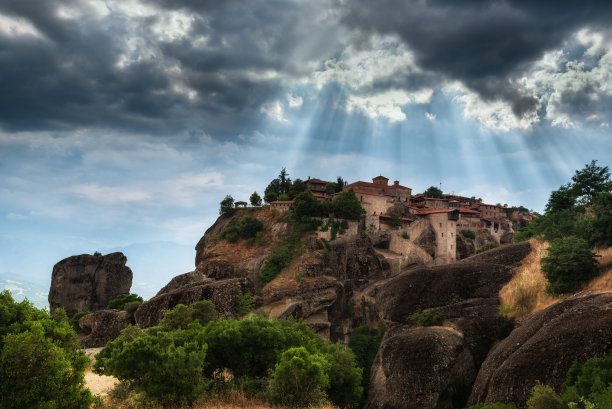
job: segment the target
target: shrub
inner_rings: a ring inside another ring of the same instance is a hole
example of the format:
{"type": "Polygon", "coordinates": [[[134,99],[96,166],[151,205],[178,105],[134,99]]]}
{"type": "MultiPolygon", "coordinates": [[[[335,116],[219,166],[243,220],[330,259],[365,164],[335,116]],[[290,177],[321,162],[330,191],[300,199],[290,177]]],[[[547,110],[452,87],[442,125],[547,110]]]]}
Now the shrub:
{"type": "Polygon", "coordinates": [[[80,318],[91,313],[90,311],[82,311],[84,312],[79,312],[74,315],[74,316],[70,318],[69,323],[76,333],[82,333],[83,331],[79,326],[78,321],[79,323],[80,318]]]}
{"type": "Polygon", "coordinates": [[[403,231],[402,234],[402,238],[406,239],[410,239],[410,238],[409,234],[405,231],[403,231]]]}
{"type": "Polygon", "coordinates": [[[471,239],[475,239],[476,235],[475,234],[472,230],[466,229],[462,230],[459,232],[465,237],[471,239]]]}
{"type": "Polygon", "coordinates": [[[141,301],[133,301],[125,304],[123,309],[133,315],[142,303],[141,301]]]}
{"type": "MultiPolygon", "coordinates": [[[[595,357],[588,360],[583,364],[574,363],[568,372],[566,379],[562,386],[562,395],[565,403],[579,403],[581,397],[591,402],[599,402],[604,403],[605,401],[612,402],[612,354],[604,357],[595,357]]],[[[612,406],[596,406],[598,407],[612,407],[612,406]]]]}
{"type": "Polygon", "coordinates": [[[330,365],[321,354],[308,352],[304,347],[295,347],[289,349],[282,354],[280,361],[275,367],[270,384],[269,394],[272,402],[286,405],[303,406],[317,405],[323,402],[325,398],[325,394],[324,390],[329,386],[329,378],[326,373],[330,365]]]}
{"type": "Polygon", "coordinates": [[[220,202],[220,205],[219,214],[224,217],[228,217],[232,216],[235,212],[236,210],[234,207],[234,200],[232,196],[228,195],[226,195],[224,199],[220,202]]]}
{"type": "Polygon", "coordinates": [[[421,312],[414,314],[411,318],[417,325],[422,326],[435,326],[442,325],[445,319],[444,315],[437,311],[429,311],[427,312],[421,312]]]}
{"type": "Polygon", "coordinates": [[[237,297],[235,307],[237,312],[240,316],[244,316],[253,310],[255,305],[255,296],[249,292],[237,297]]]}
{"type": "Polygon", "coordinates": [[[102,257],[102,255],[99,251],[95,251],[93,255],[97,257],[102,257]]]}
{"type": "Polygon", "coordinates": [[[145,393],[146,397],[158,402],[165,407],[176,406],[184,404],[191,405],[200,394],[207,382],[203,375],[207,347],[204,341],[202,327],[196,324],[187,330],[177,330],[169,332],[160,330],[146,333],[134,327],[128,327],[116,340],[109,342],[103,351],[96,355],[95,372],[117,377],[120,381],[127,381],[136,391],[145,393]]]}
{"type": "Polygon", "coordinates": [[[299,274],[297,272],[294,276],[294,279],[299,283],[300,283],[304,282],[304,278],[299,274]]]}
{"type": "Polygon", "coordinates": [[[365,210],[362,207],[353,190],[351,188],[349,191],[341,193],[334,198],[332,202],[332,209],[337,218],[352,220],[359,220],[365,214],[365,210]]]}
{"type": "Polygon", "coordinates": [[[386,329],[383,323],[378,328],[374,328],[371,324],[368,324],[363,326],[356,328],[349,341],[349,346],[355,355],[355,359],[358,366],[363,370],[362,381],[362,385],[366,394],[367,392],[369,384],[371,367],[378,350],[386,329]]]}
{"type": "Polygon", "coordinates": [[[90,361],[83,354],[79,343],[63,309],[57,309],[52,313],[37,309],[29,301],[15,302],[9,291],[1,291],[0,296],[0,380],[1,407],[9,409],[18,408],[41,407],[53,409],[66,408],[87,409],[93,400],[91,394],[84,384],[84,372],[90,361]]]}
{"type": "Polygon", "coordinates": [[[488,242],[484,244],[480,248],[476,250],[476,254],[483,253],[481,252],[487,251],[491,249],[495,248],[499,246],[497,243],[493,242],[488,242]]]}
{"type": "Polygon", "coordinates": [[[209,237],[208,242],[212,244],[217,244],[220,240],[220,239],[219,235],[215,233],[211,233],[209,237]]]}
{"type": "Polygon", "coordinates": [[[135,301],[142,303],[144,299],[136,294],[120,294],[108,303],[107,309],[115,309],[124,310],[126,305],[135,301]]]}
{"type": "Polygon", "coordinates": [[[207,300],[202,300],[187,306],[179,304],[172,309],[164,311],[163,316],[159,324],[160,328],[167,331],[182,329],[187,329],[191,323],[196,322],[203,326],[209,322],[217,318],[218,314],[212,302],[207,300]]]}
{"type": "Polygon", "coordinates": [[[258,233],[263,232],[263,223],[256,218],[247,216],[243,218],[240,222],[235,222],[231,224],[220,233],[220,238],[232,243],[236,242],[241,237],[247,239],[255,239],[258,233]]]}
{"type": "Polygon", "coordinates": [[[364,388],[362,385],[363,374],[363,370],[357,365],[355,356],[351,350],[344,347],[339,344],[333,344],[325,343],[321,348],[323,355],[330,366],[327,370],[327,374],[330,382],[326,392],[328,399],[337,406],[343,408],[349,408],[358,405],[362,396],[364,388]]]}
{"type": "Polygon", "coordinates": [[[265,282],[269,282],[273,280],[280,272],[284,268],[288,266],[291,260],[292,256],[290,247],[287,245],[283,245],[275,249],[274,249],[270,257],[266,262],[260,272],[260,278],[265,282]]]}
{"type": "Polygon", "coordinates": [[[563,409],[564,407],[563,402],[560,396],[556,394],[551,386],[542,384],[537,382],[535,386],[532,388],[530,396],[527,402],[527,409],[563,409]]]}
{"type": "Polygon", "coordinates": [[[572,292],[597,275],[597,267],[596,254],[591,251],[586,241],[576,236],[569,236],[552,241],[548,249],[548,256],[542,259],[542,270],[549,282],[547,289],[551,294],[560,294],[572,292]]]}

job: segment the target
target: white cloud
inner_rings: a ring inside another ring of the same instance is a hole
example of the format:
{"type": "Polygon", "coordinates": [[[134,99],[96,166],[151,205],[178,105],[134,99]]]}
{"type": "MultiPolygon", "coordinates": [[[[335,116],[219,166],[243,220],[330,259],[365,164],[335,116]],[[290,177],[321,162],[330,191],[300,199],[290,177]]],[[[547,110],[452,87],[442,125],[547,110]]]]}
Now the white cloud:
{"type": "Polygon", "coordinates": [[[371,118],[383,117],[388,119],[391,122],[397,122],[405,120],[406,116],[400,107],[409,104],[425,104],[429,102],[433,94],[433,90],[429,89],[425,89],[414,93],[401,90],[391,90],[381,93],[363,96],[359,95],[353,95],[349,96],[346,108],[348,112],[359,111],[371,118]]]}
{"type": "Polygon", "coordinates": [[[433,122],[434,120],[435,122],[436,116],[437,115],[427,112],[426,112],[425,115],[425,117],[429,120],[433,122]]]}
{"type": "Polygon", "coordinates": [[[303,102],[303,98],[301,96],[295,97],[293,97],[290,93],[287,97],[288,103],[290,108],[294,108],[302,106],[303,102]]]}
{"type": "Polygon", "coordinates": [[[13,37],[20,37],[29,36],[34,37],[40,39],[44,39],[45,37],[38,29],[24,18],[20,18],[12,17],[0,14],[0,33],[6,36],[13,37]]]}
{"type": "Polygon", "coordinates": [[[98,203],[109,204],[116,204],[130,202],[143,202],[151,200],[151,195],[144,191],[135,190],[131,188],[118,187],[114,186],[101,186],[97,184],[82,184],[66,188],[65,191],[98,203]]]}
{"type": "Polygon", "coordinates": [[[289,122],[284,116],[284,110],[283,106],[280,101],[276,101],[264,105],[260,108],[260,112],[270,117],[279,122],[289,122]]]}

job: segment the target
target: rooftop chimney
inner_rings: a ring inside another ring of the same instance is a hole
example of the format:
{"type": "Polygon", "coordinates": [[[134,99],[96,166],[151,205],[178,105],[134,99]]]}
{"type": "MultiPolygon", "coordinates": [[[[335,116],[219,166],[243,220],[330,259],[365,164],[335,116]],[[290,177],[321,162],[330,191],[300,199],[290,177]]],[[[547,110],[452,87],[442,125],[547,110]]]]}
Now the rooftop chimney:
{"type": "Polygon", "coordinates": [[[399,181],[397,180],[395,180],[394,183],[395,186],[398,186],[399,185],[399,181]]]}

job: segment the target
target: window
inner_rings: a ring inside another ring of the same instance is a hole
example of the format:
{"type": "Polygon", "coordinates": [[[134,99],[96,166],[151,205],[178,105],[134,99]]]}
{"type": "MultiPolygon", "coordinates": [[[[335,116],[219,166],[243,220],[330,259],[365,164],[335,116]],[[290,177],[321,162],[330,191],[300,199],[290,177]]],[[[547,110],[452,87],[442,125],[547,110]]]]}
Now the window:
{"type": "Polygon", "coordinates": [[[444,233],[442,231],[441,236],[442,237],[444,237],[444,233]]]}
{"type": "Polygon", "coordinates": [[[442,223],[440,223],[440,228],[442,228],[442,223]]]}

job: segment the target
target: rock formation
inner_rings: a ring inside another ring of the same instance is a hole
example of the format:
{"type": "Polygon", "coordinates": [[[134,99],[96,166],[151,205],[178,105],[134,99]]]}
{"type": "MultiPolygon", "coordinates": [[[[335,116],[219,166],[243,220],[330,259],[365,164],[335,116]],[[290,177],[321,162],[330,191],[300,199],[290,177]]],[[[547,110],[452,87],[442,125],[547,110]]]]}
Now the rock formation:
{"type": "Polygon", "coordinates": [[[122,330],[132,323],[132,318],[130,313],[126,311],[114,310],[100,310],[84,316],[79,319],[79,327],[85,331],[86,335],[80,335],[79,339],[83,348],[91,348],[102,347],[108,342],[118,337],[122,330]]]}
{"type": "Polygon", "coordinates": [[[87,311],[96,311],[106,308],[108,302],[120,294],[129,293],[132,282],[132,270],[126,266],[127,259],[124,254],[118,252],[102,256],[84,254],[67,258],[57,263],[53,269],[50,291],[48,298],[51,311],[61,307],[65,309],[67,314],[71,316],[78,312],[87,311]]]}
{"type": "Polygon", "coordinates": [[[602,293],[588,292],[578,294],[527,317],[508,337],[493,347],[479,372],[469,400],[470,405],[481,402],[490,403],[498,402],[513,403],[520,407],[524,407],[530,391],[536,381],[551,385],[558,393],[573,362],[582,363],[593,356],[602,356],[612,353],[612,293],[602,293]]]}

